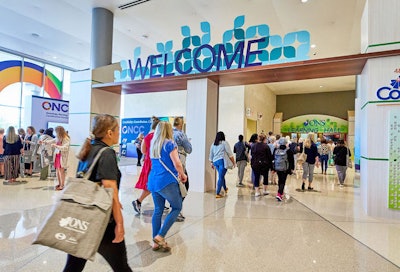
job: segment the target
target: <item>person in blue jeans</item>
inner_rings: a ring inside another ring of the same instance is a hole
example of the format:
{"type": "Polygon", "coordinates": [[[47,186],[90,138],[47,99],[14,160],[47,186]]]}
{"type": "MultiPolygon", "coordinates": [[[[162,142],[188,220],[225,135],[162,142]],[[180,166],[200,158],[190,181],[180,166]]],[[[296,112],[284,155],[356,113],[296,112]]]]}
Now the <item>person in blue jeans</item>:
{"type": "Polygon", "coordinates": [[[216,134],[215,142],[211,146],[210,150],[209,159],[212,168],[217,170],[218,174],[218,178],[216,194],[216,198],[222,198],[223,196],[221,193],[222,187],[227,195],[228,189],[226,185],[225,176],[227,169],[224,160],[225,154],[226,152],[227,156],[232,163],[234,168],[236,165],[233,153],[229,145],[225,140],[225,134],[221,131],[216,134]]]}
{"type": "Polygon", "coordinates": [[[330,149],[325,138],[324,137],[321,141],[321,143],[318,149],[319,150],[321,167],[322,174],[326,175],[327,174],[328,162],[329,157],[330,149]]]}
{"type": "Polygon", "coordinates": [[[187,178],[179,158],[177,146],[173,140],[173,132],[171,124],[163,121],[158,124],[155,130],[153,138],[150,145],[150,156],[152,163],[152,168],[149,175],[147,187],[152,194],[153,201],[155,206],[152,221],[152,234],[154,243],[152,249],[155,251],[159,250],[164,252],[168,252],[172,249],[168,245],[165,240],[167,233],[177,218],[182,208],[182,198],[179,187],[178,181],[186,182],[187,178]],[[164,210],[166,199],[170,204],[171,208],[170,212],[162,224],[162,217],[164,210]]]}

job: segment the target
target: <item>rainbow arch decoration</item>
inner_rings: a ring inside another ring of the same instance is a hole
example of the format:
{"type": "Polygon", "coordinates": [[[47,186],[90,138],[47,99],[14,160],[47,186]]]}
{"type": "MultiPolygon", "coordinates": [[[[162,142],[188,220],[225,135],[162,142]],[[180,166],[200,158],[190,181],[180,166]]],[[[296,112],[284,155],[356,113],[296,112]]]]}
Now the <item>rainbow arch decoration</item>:
{"type": "Polygon", "coordinates": [[[62,83],[55,75],[45,68],[33,63],[24,61],[22,66],[22,61],[18,60],[0,61],[0,92],[6,87],[14,83],[20,82],[24,82],[33,84],[39,87],[44,87],[45,92],[52,98],[57,99],[62,99],[62,83]],[[21,81],[21,76],[23,77],[21,81]]]}

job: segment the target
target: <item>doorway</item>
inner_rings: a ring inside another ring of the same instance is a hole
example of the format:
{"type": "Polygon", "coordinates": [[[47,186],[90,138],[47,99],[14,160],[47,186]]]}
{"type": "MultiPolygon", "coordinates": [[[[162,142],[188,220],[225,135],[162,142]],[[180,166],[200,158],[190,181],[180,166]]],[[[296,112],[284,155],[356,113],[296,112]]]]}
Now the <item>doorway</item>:
{"type": "Polygon", "coordinates": [[[246,121],[246,135],[245,139],[247,142],[250,138],[252,134],[257,133],[257,122],[258,121],[247,118],[246,121]]]}

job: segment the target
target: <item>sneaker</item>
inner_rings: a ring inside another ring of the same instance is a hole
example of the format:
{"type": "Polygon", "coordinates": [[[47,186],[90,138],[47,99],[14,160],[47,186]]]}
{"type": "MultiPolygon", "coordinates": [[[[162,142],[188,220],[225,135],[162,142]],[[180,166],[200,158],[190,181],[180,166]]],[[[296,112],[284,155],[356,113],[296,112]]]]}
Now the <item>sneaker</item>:
{"type": "Polygon", "coordinates": [[[185,217],[181,214],[183,213],[179,213],[178,218],[177,216],[176,222],[184,222],[185,221],[185,217]]]}
{"type": "Polygon", "coordinates": [[[280,203],[282,200],[282,195],[278,193],[276,196],[276,198],[280,203]]]}
{"type": "Polygon", "coordinates": [[[223,198],[223,195],[217,194],[216,196],[217,200],[219,198],[223,198]]]}
{"type": "Polygon", "coordinates": [[[255,197],[259,197],[261,195],[260,191],[256,191],[255,193],[255,197]]]}
{"type": "Polygon", "coordinates": [[[141,213],[141,202],[140,204],[138,200],[134,200],[133,202],[132,200],[132,205],[135,211],[139,214],[141,213]]]}
{"type": "Polygon", "coordinates": [[[341,189],[342,188],[345,186],[342,184],[339,185],[341,189]]]}
{"type": "Polygon", "coordinates": [[[239,187],[244,187],[244,184],[242,183],[240,183],[236,186],[239,187]]]}
{"type": "Polygon", "coordinates": [[[270,192],[266,190],[264,190],[263,193],[265,195],[269,195],[270,192]]]}
{"type": "Polygon", "coordinates": [[[227,187],[224,191],[225,191],[225,194],[227,194],[229,190],[227,187]]]}
{"type": "Polygon", "coordinates": [[[305,191],[305,183],[303,181],[301,188],[302,191],[305,191]]]}

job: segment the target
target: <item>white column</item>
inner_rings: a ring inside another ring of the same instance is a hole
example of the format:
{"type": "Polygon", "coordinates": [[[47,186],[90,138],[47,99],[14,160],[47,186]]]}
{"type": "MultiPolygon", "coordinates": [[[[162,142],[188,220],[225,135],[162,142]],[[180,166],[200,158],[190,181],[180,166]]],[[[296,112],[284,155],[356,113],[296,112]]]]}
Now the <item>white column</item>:
{"type": "MultiPolygon", "coordinates": [[[[369,215],[378,217],[391,218],[399,218],[400,210],[388,209],[389,169],[389,116],[391,111],[395,110],[399,110],[400,106],[399,100],[395,101],[385,101],[390,103],[386,103],[377,97],[377,90],[382,87],[386,86],[391,88],[390,82],[400,76],[394,71],[399,68],[400,56],[391,57],[372,59],[368,60],[359,79],[357,94],[357,117],[360,123],[360,148],[361,162],[360,160],[361,195],[364,208],[369,215]]],[[[398,20],[398,11],[400,8],[400,1],[396,0],[386,0],[383,6],[381,0],[367,0],[362,20],[362,52],[382,51],[400,48],[400,44],[395,42],[400,41],[400,32],[395,30],[395,25],[398,20]]]]}
{"type": "Polygon", "coordinates": [[[214,140],[217,131],[218,109],[218,84],[208,79],[198,79],[194,80],[189,80],[187,84],[187,97],[186,132],[191,141],[193,149],[192,153],[187,157],[187,169],[190,180],[190,191],[203,192],[210,191],[215,189],[215,172],[211,167],[209,161],[209,153],[210,147],[214,140]]]}
{"type": "Polygon", "coordinates": [[[75,176],[78,161],[76,155],[79,151],[86,137],[89,136],[91,116],[91,87],[92,83],[91,79],[92,75],[91,70],[83,71],[71,73],[71,85],[69,109],[69,125],[68,132],[71,139],[71,144],[68,162],[68,167],[67,176],[75,176]]]}

